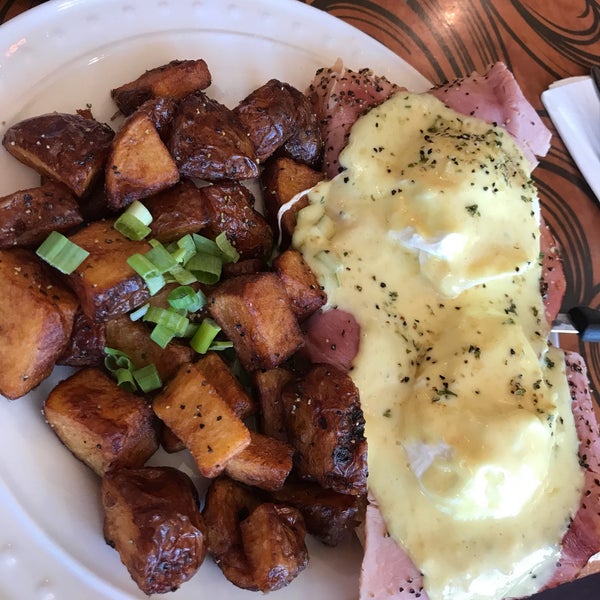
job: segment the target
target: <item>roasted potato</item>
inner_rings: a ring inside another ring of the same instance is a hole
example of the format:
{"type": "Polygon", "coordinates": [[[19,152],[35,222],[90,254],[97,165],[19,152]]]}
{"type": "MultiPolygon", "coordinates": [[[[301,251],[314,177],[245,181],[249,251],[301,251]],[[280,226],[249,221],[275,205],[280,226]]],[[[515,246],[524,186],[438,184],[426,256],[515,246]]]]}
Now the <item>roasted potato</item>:
{"type": "Polygon", "coordinates": [[[293,87],[290,90],[294,103],[295,108],[296,132],[286,141],[280,152],[295,160],[312,166],[316,168],[322,159],[323,143],[319,118],[314,111],[312,103],[308,96],[293,87]]]}
{"type": "Polygon", "coordinates": [[[14,246],[37,246],[53,231],[68,232],[83,221],[76,198],[64,185],[49,181],[41,186],[17,191],[0,199],[0,248],[8,248],[14,246]]]}
{"type": "Polygon", "coordinates": [[[222,279],[232,278],[241,275],[245,275],[257,273],[269,270],[265,260],[258,258],[252,259],[245,259],[223,264],[221,276],[222,279]]]}
{"type": "Polygon", "coordinates": [[[242,545],[258,589],[263,592],[275,591],[289,584],[308,564],[308,553],[305,543],[306,530],[301,513],[296,508],[269,503],[262,503],[253,510],[248,517],[240,522],[242,545]]]}
{"type": "Polygon", "coordinates": [[[303,337],[292,309],[290,301],[280,280],[274,273],[260,273],[252,275],[244,275],[229,279],[219,284],[209,297],[208,306],[210,313],[233,344],[243,367],[249,371],[276,367],[290,357],[303,344],[303,337]]]}
{"type": "Polygon", "coordinates": [[[231,243],[238,251],[241,259],[254,258],[266,259],[270,256],[273,246],[273,232],[263,216],[253,208],[254,198],[249,190],[243,185],[236,183],[220,183],[201,188],[210,212],[210,219],[207,229],[207,235],[213,239],[223,231],[231,243]]]}
{"type": "Polygon", "coordinates": [[[246,426],[209,382],[200,368],[195,364],[181,366],[177,373],[155,397],[152,406],[158,416],[186,446],[194,458],[200,472],[205,477],[215,477],[222,472],[227,461],[250,444],[250,432],[246,426]]]}
{"type": "Polygon", "coordinates": [[[288,246],[296,225],[297,214],[300,210],[308,205],[308,197],[304,195],[282,214],[279,220],[279,211],[298,194],[311,188],[323,179],[323,174],[306,165],[286,157],[278,157],[267,162],[261,174],[261,181],[265,206],[266,217],[273,230],[281,234],[283,248],[288,246]]]}
{"type": "Polygon", "coordinates": [[[283,441],[287,441],[287,435],[285,427],[284,408],[281,398],[281,394],[284,386],[294,379],[294,374],[290,371],[282,367],[265,370],[258,370],[253,373],[253,380],[259,404],[259,422],[260,430],[266,435],[283,441]]]}
{"type": "Polygon", "coordinates": [[[132,321],[127,314],[105,322],[105,336],[106,346],[117,349],[127,354],[137,369],[150,364],[154,364],[162,381],[165,382],[175,375],[180,366],[191,362],[194,352],[190,346],[176,341],[171,342],[164,349],[151,339],[149,330],[142,322],[132,321]]]}
{"type": "Polygon", "coordinates": [[[218,353],[214,352],[209,352],[196,362],[196,367],[201,370],[205,378],[214,388],[219,395],[229,406],[240,419],[245,419],[255,413],[256,407],[254,400],[244,389],[239,381],[218,353]]]}
{"type": "Polygon", "coordinates": [[[211,217],[210,206],[204,193],[189,179],[184,179],[174,186],[150,197],[145,200],[144,204],[152,215],[153,219],[150,226],[153,237],[164,243],[177,240],[189,233],[196,233],[203,229],[209,224],[211,217]]]}
{"type": "Polygon", "coordinates": [[[204,560],[206,553],[205,524],[198,508],[198,496],[190,478],[179,470],[169,467],[145,467],[137,469],[118,469],[105,474],[102,483],[102,504],[104,512],[104,535],[107,542],[119,552],[121,560],[140,589],[148,595],[173,591],[194,575],[204,560]]]}
{"type": "Polygon", "coordinates": [[[296,133],[298,127],[294,97],[290,91],[292,86],[276,79],[271,79],[253,91],[236,106],[234,111],[247,130],[255,148],[257,160],[262,163],[296,133]]]}
{"type": "Polygon", "coordinates": [[[64,184],[78,197],[84,196],[102,174],[114,132],[109,126],[92,119],[88,119],[78,114],[50,113],[21,121],[8,129],[3,138],[3,146],[20,161],[53,180],[64,184]]]}
{"type": "Polygon", "coordinates": [[[134,254],[147,252],[151,247],[146,241],[131,241],[113,228],[113,220],[94,222],[70,236],[70,240],[90,253],[83,263],[68,276],[67,281],[78,297],[83,311],[88,318],[97,322],[106,321],[128,312],[142,305],[151,296],[142,278],[134,272],[127,263],[127,259],[134,254]]]}
{"type": "Polygon", "coordinates": [[[89,319],[79,307],[76,313],[70,338],[67,346],[58,359],[57,364],[77,367],[88,366],[94,366],[98,367],[102,366],[105,356],[104,349],[106,345],[106,324],[101,322],[97,323],[89,319]]]}
{"type": "Polygon", "coordinates": [[[160,137],[150,117],[145,112],[139,111],[130,116],[117,133],[113,141],[106,164],[105,185],[107,204],[112,210],[116,211],[125,207],[135,200],[143,199],[170,187],[179,181],[179,171],[169,152],[160,137]]]}
{"type": "Polygon", "coordinates": [[[211,75],[207,65],[203,59],[196,60],[174,60],[165,65],[148,70],[136,79],[111,90],[111,96],[123,114],[128,115],[132,113],[141,105],[149,99],[169,98],[175,100],[180,100],[192,92],[207,88],[211,83],[211,75]]]}
{"type": "Polygon", "coordinates": [[[137,112],[144,113],[150,118],[160,136],[163,140],[167,139],[171,130],[172,121],[178,105],[177,101],[171,97],[159,97],[147,100],[137,108],[137,112]]]}
{"type": "Polygon", "coordinates": [[[266,490],[276,490],[282,487],[292,468],[292,458],[294,450],[288,443],[251,431],[251,442],[246,448],[228,461],[225,467],[225,473],[231,478],[246,484],[266,490]]]}
{"type": "Polygon", "coordinates": [[[49,267],[28,250],[17,248],[0,251],[0,278],[2,282],[0,294],[0,330],[2,334],[2,343],[0,347],[0,393],[11,399],[21,397],[35,387],[50,374],[58,358],[66,348],[70,338],[78,304],[76,297],[56,278],[49,267]]]}
{"type": "Polygon", "coordinates": [[[273,261],[273,268],[281,280],[292,304],[292,308],[299,321],[303,321],[322,307],[327,302],[327,296],[314,274],[304,259],[301,253],[294,249],[288,249],[276,257],[273,261]]]}
{"type": "Polygon", "coordinates": [[[261,502],[257,495],[249,488],[226,477],[220,477],[211,482],[206,494],[204,507],[202,512],[206,526],[208,551],[222,571],[226,578],[238,587],[256,591],[258,586],[247,560],[242,543],[240,527],[240,521],[246,518],[261,502]]]}
{"type": "Polygon", "coordinates": [[[49,425],[68,449],[97,474],[101,476],[109,470],[124,467],[140,467],[155,452],[158,446],[154,417],[151,409],[144,399],[119,387],[115,381],[101,370],[89,367],[80,370],[61,382],[51,391],[44,404],[44,415],[49,425]]]}
{"type": "Polygon", "coordinates": [[[182,100],[173,121],[172,133],[168,143],[169,149],[183,176],[194,177],[211,181],[252,179],[258,176],[254,147],[238,117],[228,108],[198,91],[182,100]]]}
{"type": "Polygon", "coordinates": [[[286,385],[282,393],[284,415],[288,440],[295,449],[295,471],[301,478],[319,483],[323,487],[342,493],[356,495],[366,493],[367,461],[367,446],[364,434],[364,418],[360,404],[358,390],[349,376],[339,369],[326,365],[314,365],[307,374],[286,385]]]}
{"type": "Polygon", "coordinates": [[[270,495],[274,502],[295,507],[301,512],[308,532],[327,545],[334,546],[338,544],[352,531],[359,525],[363,518],[362,507],[359,497],[346,494],[341,494],[331,490],[325,489],[315,483],[305,482],[291,482],[287,481],[281,489],[273,491],[270,495]]]}

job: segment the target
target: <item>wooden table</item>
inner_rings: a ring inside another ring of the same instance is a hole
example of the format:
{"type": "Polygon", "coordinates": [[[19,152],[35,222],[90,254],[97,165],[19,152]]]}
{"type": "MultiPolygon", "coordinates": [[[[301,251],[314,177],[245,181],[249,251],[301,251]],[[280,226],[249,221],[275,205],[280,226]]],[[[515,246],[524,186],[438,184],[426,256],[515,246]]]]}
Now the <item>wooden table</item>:
{"type": "MultiPolygon", "coordinates": [[[[308,4],[337,16],[374,37],[405,59],[433,82],[439,82],[483,70],[492,63],[501,59],[513,71],[526,96],[539,111],[548,126],[554,129],[543,108],[539,95],[554,81],[569,76],[587,74],[591,65],[600,65],[600,2],[594,0],[303,0],[308,4]]],[[[535,173],[545,217],[562,247],[567,281],[567,291],[563,305],[565,309],[580,304],[600,307],[600,209],[596,199],[575,165],[559,136],[555,134],[549,154],[542,160],[535,173]],[[577,240],[588,240],[581,245],[577,240]]],[[[542,600],[589,600],[600,597],[600,574],[538,596],[542,600]]],[[[580,344],[572,337],[561,341],[561,345],[579,350],[586,359],[594,388],[600,391],[600,352],[597,345],[580,344]]],[[[0,23],[43,2],[37,0],[0,0],[0,23]]]]}

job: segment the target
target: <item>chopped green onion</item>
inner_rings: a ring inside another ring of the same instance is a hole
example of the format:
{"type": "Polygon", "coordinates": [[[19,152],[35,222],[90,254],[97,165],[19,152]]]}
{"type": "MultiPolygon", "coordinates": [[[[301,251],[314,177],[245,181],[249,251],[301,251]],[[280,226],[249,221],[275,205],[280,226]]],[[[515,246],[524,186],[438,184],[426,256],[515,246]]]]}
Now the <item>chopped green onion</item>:
{"type": "Polygon", "coordinates": [[[159,291],[165,286],[167,282],[166,278],[162,275],[157,275],[159,276],[145,278],[144,280],[151,296],[155,295],[159,291]]]}
{"type": "Polygon", "coordinates": [[[197,353],[204,354],[208,351],[216,336],[221,330],[215,321],[209,318],[207,318],[202,321],[199,328],[190,341],[190,345],[197,353]]]}
{"type": "Polygon", "coordinates": [[[223,263],[234,263],[238,261],[240,257],[239,253],[233,245],[229,241],[224,231],[215,238],[215,242],[219,249],[222,255],[223,263]]]}
{"type": "Polygon", "coordinates": [[[132,371],[128,369],[122,368],[116,370],[113,374],[116,380],[118,386],[127,390],[131,392],[135,392],[137,388],[134,379],[132,371]]]}
{"type": "Polygon", "coordinates": [[[149,225],[152,223],[153,219],[152,215],[148,209],[138,200],[134,200],[127,208],[125,212],[134,216],[145,225],[149,225]]]}
{"type": "Polygon", "coordinates": [[[194,283],[198,281],[197,277],[190,271],[186,269],[179,264],[177,264],[172,268],[170,269],[169,273],[175,281],[181,285],[188,285],[194,283]]]}
{"type": "Polygon", "coordinates": [[[186,263],[185,267],[195,275],[200,283],[213,284],[218,282],[220,278],[222,267],[221,259],[216,256],[199,252],[196,254],[186,263]]]}
{"type": "Polygon", "coordinates": [[[230,341],[213,341],[209,348],[209,350],[216,351],[220,351],[228,349],[233,347],[233,343],[230,341]]]}
{"type": "Polygon", "coordinates": [[[203,293],[201,298],[191,286],[184,285],[173,289],[168,295],[167,300],[170,306],[175,309],[183,309],[188,312],[196,312],[205,304],[206,299],[203,293]]]}
{"type": "Polygon", "coordinates": [[[150,364],[133,371],[132,375],[141,391],[145,393],[158,389],[162,386],[162,382],[156,366],[154,364],[150,364]]]}
{"type": "Polygon", "coordinates": [[[188,339],[192,338],[198,330],[201,324],[193,322],[190,322],[186,330],[186,331],[182,337],[188,339]]]}
{"type": "Polygon", "coordinates": [[[196,252],[196,246],[193,239],[191,235],[187,234],[178,240],[176,244],[176,249],[171,250],[169,249],[175,259],[181,264],[185,264],[196,252]]]}
{"type": "Polygon", "coordinates": [[[195,233],[191,235],[198,253],[209,254],[217,257],[221,257],[221,252],[219,248],[215,242],[203,236],[195,233]]]}
{"type": "Polygon", "coordinates": [[[128,265],[139,275],[145,280],[155,278],[161,275],[161,274],[155,265],[143,255],[139,253],[137,253],[127,258],[128,265]]]}
{"type": "Polygon", "coordinates": [[[189,319],[172,310],[169,310],[161,307],[151,306],[144,317],[144,321],[148,321],[169,329],[172,330],[174,335],[183,335],[185,332],[189,323],[189,319]]]}
{"type": "Polygon", "coordinates": [[[150,338],[162,348],[164,349],[175,336],[175,332],[171,329],[162,325],[156,325],[150,334],[150,338]]]}
{"type": "Polygon", "coordinates": [[[131,312],[129,315],[131,321],[136,321],[143,317],[146,313],[150,305],[147,303],[145,304],[139,308],[131,312]]]}
{"type": "Polygon", "coordinates": [[[78,246],[62,234],[56,231],[52,231],[36,251],[37,255],[49,264],[60,271],[65,274],[70,274],[89,256],[89,252],[78,246]]]}
{"type": "Polygon", "coordinates": [[[177,266],[177,262],[162,244],[156,240],[149,240],[152,247],[144,256],[148,260],[155,266],[160,274],[163,274],[169,271],[173,268],[177,266]]]}
{"type": "Polygon", "coordinates": [[[105,366],[109,372],[113,373],[120,369],[125,369],[132,370],[133,365],[129,357],[123,351],[109,347],[105,347],[104,352],[106,355],[104,362],[105,366]]]}
{"type": "Polygon", "coordinates": [[[129,212],[125,212],[119,216],[114,223],[113,227],[119,232],[130,240],[137,241],[144,239],[151,231],[151,229],[135,216],[129,212]]]}

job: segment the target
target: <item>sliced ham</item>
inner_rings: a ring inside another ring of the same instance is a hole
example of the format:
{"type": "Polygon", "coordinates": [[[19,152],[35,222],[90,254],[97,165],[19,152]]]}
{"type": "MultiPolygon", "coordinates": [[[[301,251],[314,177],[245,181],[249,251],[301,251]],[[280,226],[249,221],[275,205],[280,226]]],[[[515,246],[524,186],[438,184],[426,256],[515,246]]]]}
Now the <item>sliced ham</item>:
{"type": "Polygon", "coordinates": [[[339,59],[331,68],[323,68],[318,71],[309,90],[309,96],[321,124],[321,135],[324,142],[324,171],[330,179],[339,173],[338,157],[342,148],[346,145],[350,130],[357,118],[385,100],[394,92],[401,88],[390,82],[384,77],[375,75],[369,68],[356,71],[347,69],[339,59]]]}
{"type": "Polygon", "coordinates": [[[402,549],[388,533],[384,520],[377,506],[371,501],[367,507],[365,521],[365,549],[361,572],[361,579],[359,600],[406,600],[418,598],[422,600],[427,600],[427,596],[423,589],[422,575],[411,560],[407,553],[402,549]]]}
{"type": "Polygon", "coordinates": [[[314,313],[303,325],[305,336],[305,343],[303,351],[311,363],[325,363],[339,368],[345,371],[349,370],[358,351],[360,335],[360,328],[356,320],[350,313],[337,309],[331,309],[324,312],[314,313]]]}
{"type": "Polygon", "coordinates": [[[543,123],[536,111],[526,99],[514,77],[504,63],[498,62],[482,75],[475,72],[471,76],[453,81],[432,89],[430,93],[434,95],[449,107],[465,115],[472,115],[505,128],[520,145],[525,155],[534,167],[537,163],[536,156],[545,156],[550,147],[551,133],[543,123]]]}
{"type": "Polygon", "coordinates": [[[579,451],[580,463],[585,470],[585,480],[580,507],[563,539],[562,553],[558,566],[548,587],[553,587],[572,580],[579,575],[588,562],[589,558],[599,550],[600,530],[600,429],[594,411],[585,364],[581,356],[573,352],[566,352],[565,357],[576,428],[579,440],[579,451]]]}
{"type": "Polygon", "coordinates": [[[540,285],[542,295],[544,302],[546,318],[547,322],[551,324],[557,316],[560,310],[566,289],[566,280],[557,242],[552,233],[546,224],[542,222],[540,228],[541,232],[540,245],[540,251],[542,255],[542,273],[540,285]]]}

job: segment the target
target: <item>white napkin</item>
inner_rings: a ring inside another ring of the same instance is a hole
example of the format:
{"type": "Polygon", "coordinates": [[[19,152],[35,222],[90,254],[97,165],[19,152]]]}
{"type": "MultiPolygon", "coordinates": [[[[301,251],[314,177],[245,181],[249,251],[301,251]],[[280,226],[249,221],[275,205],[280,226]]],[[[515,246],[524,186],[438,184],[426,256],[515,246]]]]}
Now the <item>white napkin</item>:
{"type": "Polygon", "coordinates": [[[581,172],[600,202],[600,101],[591,77],[587,76],[579,76],[556,81],[541,96],[544,105],[559,134],[581,172]]]}

